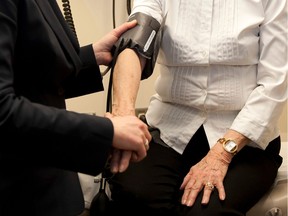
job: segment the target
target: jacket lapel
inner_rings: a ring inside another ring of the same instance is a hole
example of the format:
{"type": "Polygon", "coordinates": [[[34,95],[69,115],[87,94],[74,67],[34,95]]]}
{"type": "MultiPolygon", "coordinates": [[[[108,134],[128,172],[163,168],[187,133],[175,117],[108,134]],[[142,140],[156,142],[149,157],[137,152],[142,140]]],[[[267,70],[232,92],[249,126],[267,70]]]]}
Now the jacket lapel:
{"type": "Polygon", "coordinates": [[[58,38],[58,39],[63,46],[64,48],[70,56],[76,69],[76,71],[79,71],[81,67],[81,62],[78,53],[80,48],[77,39],[67,24],[60,10],[56,1],[57,0],[35,0],[37,3],[43,14],[58,38]]]}

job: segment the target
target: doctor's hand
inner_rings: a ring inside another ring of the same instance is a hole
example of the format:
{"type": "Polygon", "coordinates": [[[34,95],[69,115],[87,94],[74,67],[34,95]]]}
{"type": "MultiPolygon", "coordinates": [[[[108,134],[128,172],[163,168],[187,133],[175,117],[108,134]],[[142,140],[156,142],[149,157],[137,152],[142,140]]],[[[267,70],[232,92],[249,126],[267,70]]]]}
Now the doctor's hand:
{"type": "Polygon", "coordinates": [[[118,40],[123,33],[137,25],[137,21],[135,20],[132,21],[123,23],[123,24],[116,28],[111,31],[106,35],[92,45],[93,47],[94,52],[98,65],[104,65],[108,66],[111,61],[112,61],[113,55],[111,52],[113,46],[118,40]]]}
{"type": "Polygon", "coordinates": [[[148,144],[151,140],[151,136],[148,130],[148,126],[140,120],[140,119],[133,115],[125,116],[114,116],[110,113],[106,113],[104,117],[108,117],[112,121],[114,128],[113,147],[114,147],[110,164],[111,170],[112,173],[123,172],[128,168],[130,162],[138,162],[145,158],[147,153],[148,148],[148,144]]]}

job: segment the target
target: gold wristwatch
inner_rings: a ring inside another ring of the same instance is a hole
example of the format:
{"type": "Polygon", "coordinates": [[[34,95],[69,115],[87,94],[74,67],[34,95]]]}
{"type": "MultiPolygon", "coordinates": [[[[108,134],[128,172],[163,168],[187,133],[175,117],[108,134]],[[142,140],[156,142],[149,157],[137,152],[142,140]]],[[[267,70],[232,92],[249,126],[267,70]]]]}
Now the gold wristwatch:
{"type": "Polygon", "coordinates": [[[220,138],[217,142],[221,143],[225,151],[233,155],[235,155],[237,153],[238,147],[238,146],[234,140],[227,138],[228,139],[224,138],[220,138]]]}

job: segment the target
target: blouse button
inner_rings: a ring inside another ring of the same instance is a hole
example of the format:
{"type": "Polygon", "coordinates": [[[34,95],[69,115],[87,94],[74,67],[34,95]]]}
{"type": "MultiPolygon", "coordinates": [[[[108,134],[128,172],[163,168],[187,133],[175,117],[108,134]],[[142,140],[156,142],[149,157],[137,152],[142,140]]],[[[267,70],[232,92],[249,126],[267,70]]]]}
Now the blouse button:
{"type": "Polygon", "coordinates": [[[207,51],[203,50],[201,53],[203,58],[207,57],[208,53],[207,51]]]}

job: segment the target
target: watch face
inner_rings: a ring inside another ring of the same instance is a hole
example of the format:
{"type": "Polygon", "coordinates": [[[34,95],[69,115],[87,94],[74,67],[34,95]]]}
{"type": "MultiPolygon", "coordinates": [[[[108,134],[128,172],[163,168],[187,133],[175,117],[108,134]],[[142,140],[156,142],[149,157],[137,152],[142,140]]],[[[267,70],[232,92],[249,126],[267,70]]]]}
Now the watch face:
{"type": "Polygon", "coordinates": [[[234,141],[230,140],[226,142],[225,146],[227,150],[227,151],[232,152],[236,151],[237,147],[237,145],[234,141]]]}

